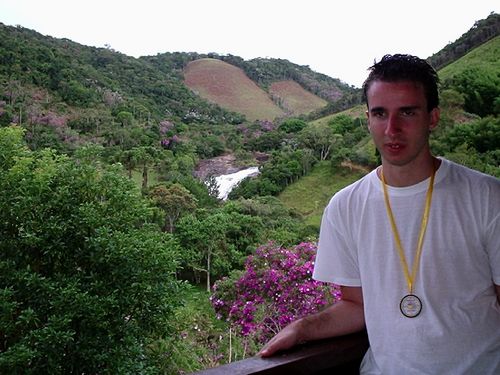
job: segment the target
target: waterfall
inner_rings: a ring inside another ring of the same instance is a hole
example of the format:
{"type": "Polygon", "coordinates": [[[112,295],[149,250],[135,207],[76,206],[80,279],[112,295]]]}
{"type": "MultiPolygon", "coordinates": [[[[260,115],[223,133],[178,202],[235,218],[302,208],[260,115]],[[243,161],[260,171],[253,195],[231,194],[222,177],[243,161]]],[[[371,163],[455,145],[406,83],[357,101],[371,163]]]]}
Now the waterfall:
{"type": "Polygon", "coordinates": [[[221,175],[215,178],[218,188],[219,193],[218,198],[224,200],[226,200],[229,194],[233,188],[237,185],[244,179],[250,176],[258,175],[259,171],[259,167],[250,167],[231,174],[221,175]]]}

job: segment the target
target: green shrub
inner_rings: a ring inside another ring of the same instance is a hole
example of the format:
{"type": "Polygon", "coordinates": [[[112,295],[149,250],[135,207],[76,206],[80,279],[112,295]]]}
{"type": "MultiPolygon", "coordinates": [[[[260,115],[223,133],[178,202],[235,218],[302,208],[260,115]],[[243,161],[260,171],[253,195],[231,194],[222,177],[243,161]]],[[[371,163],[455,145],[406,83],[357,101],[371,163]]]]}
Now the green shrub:
{"type": "Polygon", "coordinates": [[[0,239],[0,373],[17,374],[150,373],[155,371],[154,360],[146,349],[148,344],[169,334],[169,319],[179,303],[177,295],[182,285],[175,281],[174,274],[177,267],[178,246],[172,236],[164,233],[151,223],[153,210],[141,196],[134,184],[126,178],[118,167],[96,167],[82,160],[76,161],[47,150],[31,152],[23,145],[21,128],[0,128],[0,239]]]}

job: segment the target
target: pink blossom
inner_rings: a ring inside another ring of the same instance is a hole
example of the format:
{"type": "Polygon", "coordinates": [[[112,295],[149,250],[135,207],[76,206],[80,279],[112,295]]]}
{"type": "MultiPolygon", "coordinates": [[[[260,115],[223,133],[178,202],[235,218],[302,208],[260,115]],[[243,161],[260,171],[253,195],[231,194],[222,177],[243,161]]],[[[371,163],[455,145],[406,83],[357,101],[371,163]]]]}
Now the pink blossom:
{"type": "Polygon", "coordinates": [[[228,278],[218,281],[214,286],[211,301],[217,315],[239,328],[239,332],[244,336],[254,335],[257,339],[263,342],[267,340],[283,327],[298,318],[315,312],[319,309],[340,299],[340,288],[336,285],[319,282],[311,278],[316,252],[316,244],[305,242],[289,249],[280,247],[271,242],[258,248],[253,256],[247,258],[243,275],[233,283],[228,283],[228,278]]]}

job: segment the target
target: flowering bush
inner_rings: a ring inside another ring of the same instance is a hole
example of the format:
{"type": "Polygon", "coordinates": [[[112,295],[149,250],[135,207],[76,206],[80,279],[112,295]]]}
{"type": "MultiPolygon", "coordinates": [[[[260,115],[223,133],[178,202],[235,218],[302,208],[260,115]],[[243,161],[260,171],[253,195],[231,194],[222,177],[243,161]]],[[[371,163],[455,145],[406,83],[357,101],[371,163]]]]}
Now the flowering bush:
{"type": "Polygon", "coordinates": [[[271,242],[258,248],[255,253],[247,258],[244,271],[236,272],[230,277],[222,279],[214,284],[211,302],[219,318],[228,320],[244,336],[254,335],[258,342],[265,342],[287,324],[303,316],[311,314],[340,299],[340,288],[335,285],[316,281],[311,278],[316,254],[316,245],[312,243],[302,243],[290,249],[281,247],[271,242]]]}
{"type": "Polygon", "coordinates": [[[173,130],[175,125],[170,121],[166,120],[159,122],[159,131],[161,135],[165,135],[166,134],[170,131],[173,130]]]}

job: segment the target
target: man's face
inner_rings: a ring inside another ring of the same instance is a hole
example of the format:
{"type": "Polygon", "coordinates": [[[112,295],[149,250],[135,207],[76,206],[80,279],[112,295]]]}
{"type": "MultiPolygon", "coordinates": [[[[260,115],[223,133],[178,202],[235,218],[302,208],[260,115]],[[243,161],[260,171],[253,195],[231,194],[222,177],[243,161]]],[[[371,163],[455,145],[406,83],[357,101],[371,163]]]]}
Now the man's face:
{"type": "Polygon", "coordinates": [[[367,94],[368,109],[367,113],[369,130],[376,146],[381,154],[383,162],[397,166],[411,165],[419,162],[430,155],[428,140],[430,130],[436,126],[439,120],[439,109],[435,108],[429,113],[427,109],[427,103],[422,85],[407,81],[395,82],[373,81],[369,87],[367,94]]]}

